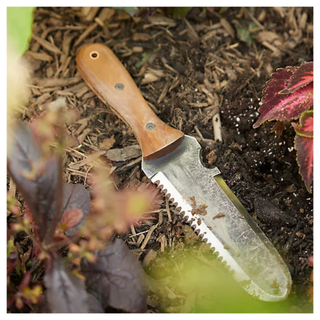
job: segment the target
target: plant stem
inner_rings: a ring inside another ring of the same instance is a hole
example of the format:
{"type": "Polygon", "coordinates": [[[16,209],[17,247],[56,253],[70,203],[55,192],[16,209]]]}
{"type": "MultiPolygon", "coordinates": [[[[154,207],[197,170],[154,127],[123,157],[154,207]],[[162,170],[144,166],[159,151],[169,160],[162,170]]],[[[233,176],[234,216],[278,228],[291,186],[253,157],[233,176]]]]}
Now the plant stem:
{"type": "Polygon", "coordinates": [[[57,117],[58,121],[57,126],[57,139],[58,173],[58,180],[55,198],[56,199],[55,206],[55,210],[53,219],[43,241],[44,245],[47,245],[51,243],[57,226],[61,219],[63,212],[62,213],[63,191],[63,159],[64,141],[63,134],[64,136],[62,119],[63,117],[61,108],[56,111],[58,113],[57,117]]]}

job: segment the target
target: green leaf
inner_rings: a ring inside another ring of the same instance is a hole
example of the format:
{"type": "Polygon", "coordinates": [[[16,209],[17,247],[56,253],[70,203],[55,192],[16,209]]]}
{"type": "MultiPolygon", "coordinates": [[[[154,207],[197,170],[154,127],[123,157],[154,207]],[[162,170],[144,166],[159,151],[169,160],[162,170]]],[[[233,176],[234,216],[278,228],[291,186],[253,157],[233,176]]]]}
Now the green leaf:
{"type": "Polygon", "coordinates": [[[132,17],[136,15],[139,11],[139,8],[137,7],[112,7],[115,9],[122,10],[129,14],[132,17]]]}
{"type": "Polygon", "coordinates": [[[249,31],[256,27],[255,23],[252,22],[247,25],[243,26],[239,25],[241,24],[236,25],[237,33],[237,38],[241,41],[245,42],[249,48],[252,45],[253,37],[252,33],[249,31]]]}
{"type": "Polygon", "coordinates": [[[186,14],[190,11],[191,7],[175,7],[171,8],[170,13],[171,13],[173,18],[180,19],[186,16],[186,14]]]}
{"type": "Polygon", "coordinates": [[[18,54],[21,55],[27,50],[32,33],[33,19],[33,13],[34,7],[7,7],[7,32],[8,40],[10,39],[15,46],[18,54]]]}

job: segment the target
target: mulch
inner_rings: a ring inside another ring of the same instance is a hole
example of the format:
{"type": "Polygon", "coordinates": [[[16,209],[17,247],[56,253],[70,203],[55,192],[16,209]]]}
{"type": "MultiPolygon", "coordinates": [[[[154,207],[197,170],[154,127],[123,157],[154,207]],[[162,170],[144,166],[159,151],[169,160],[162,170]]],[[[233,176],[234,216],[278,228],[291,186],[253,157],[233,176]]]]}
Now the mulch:
{"type": "MultiPolygon", "coordinates": [[[[59,98],[64,98],[69,108],[76,110],[80,118],[66,129],[75,140],[74,144],[66,149],[65,160],[65,178],[67,182],[81,183],[86,186],[95,159],[102,156],[112,161],[115,184],[118,189],[140,184],[147,180],[141,170],[141,151],[131,129],[115,116],[110,108],[102,103],[82,80],[76,67],[75,56],[80,47],[89,43],[104,43],[112,49],[130,73],[153,111],[166,123],[196,138],[203,147],[203,160],[206,166],[216,165],[229,186],[286,260],[293,277],[292,297],[302,297],[294,307],[295,312],[307,312],[309,282],[311,270],[306,260],[313,254],[313,197],[306,190],[298,172],[293,145],[294,133],[288,124],[280,139],[271,132],[272,123],[268,123],[257,130],[252,130],[252,124],[257,120],[259,103],[264,85],[277,68],[313,60],[313,8],[230,8],[226,11],[215,8],[193,8],[186,17],[178,20],[159,14],[131,18],[127,13],[110,8],[36,8],[34,16],[33,36],[26,56],[32,72],[31,97],[23,116],[27,120],[37,117],[59,98]],[[217,141],[212,123],[218,116],[221,120],[223,142],[217,141]]],[[[181,249],[181,243],[193,232],[182,220],[166,199],[154,219],[150,219],[121,236],[142,262],[148,275],[152,275],[152,266],[158,255],[181,249]]],[[[149,294],[149,312],[192,312],[192,307],[184,310],[185,300],[179,294],[179,303],[172,301],[164,310],[155,294],[149,294]]],[[[197,237],[191,244],[198,243],[197,237]]],[[[174,290],[171,286],[170,291],[174,295],[174,290]]]]}

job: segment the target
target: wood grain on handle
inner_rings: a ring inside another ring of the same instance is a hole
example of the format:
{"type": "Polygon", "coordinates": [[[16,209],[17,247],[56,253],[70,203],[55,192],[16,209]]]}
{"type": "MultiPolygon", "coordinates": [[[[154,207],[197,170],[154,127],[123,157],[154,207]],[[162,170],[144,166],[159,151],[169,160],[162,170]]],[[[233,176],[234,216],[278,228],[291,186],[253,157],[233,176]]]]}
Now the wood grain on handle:
{"type": "Polygon", "coordinates": [[[80,49],[76,58],[77,65],[81,75],[87,84],[103,102],[110,105],[118,116],[126,122],[132,129],[141,146],[143,157],[145,159],[155,159],[165,155],[176,148],[182,140],[184,133],[169,126],[159,119],[150,108],[142,96],[138,88],[128,72],[112,51],[107,46],[100,44],[89,44],[80,49]]]}

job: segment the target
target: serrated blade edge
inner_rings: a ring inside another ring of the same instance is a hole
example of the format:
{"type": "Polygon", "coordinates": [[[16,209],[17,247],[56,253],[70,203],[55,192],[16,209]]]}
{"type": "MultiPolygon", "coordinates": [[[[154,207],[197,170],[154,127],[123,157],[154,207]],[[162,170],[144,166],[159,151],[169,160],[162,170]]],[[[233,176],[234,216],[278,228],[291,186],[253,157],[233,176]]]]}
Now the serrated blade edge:
{"type": "Polygon", "coordinates": [[[260,299],[267,301],[278,301],[280,298],[276,298],[262,290],[254,283],[237,263],[214,234],[210,230],[198,214],[192,214],[192,208],[165,176],[162,172],[159,172],[152,177],[151,176],[151,181],[157,185],[166,195],[181,213],[184,217],[191,225],[202,239],[208,243],[221,262],[226,264],[226,265],[233,273],[234,278],[250,295],[258,297],[260,299]]]}

